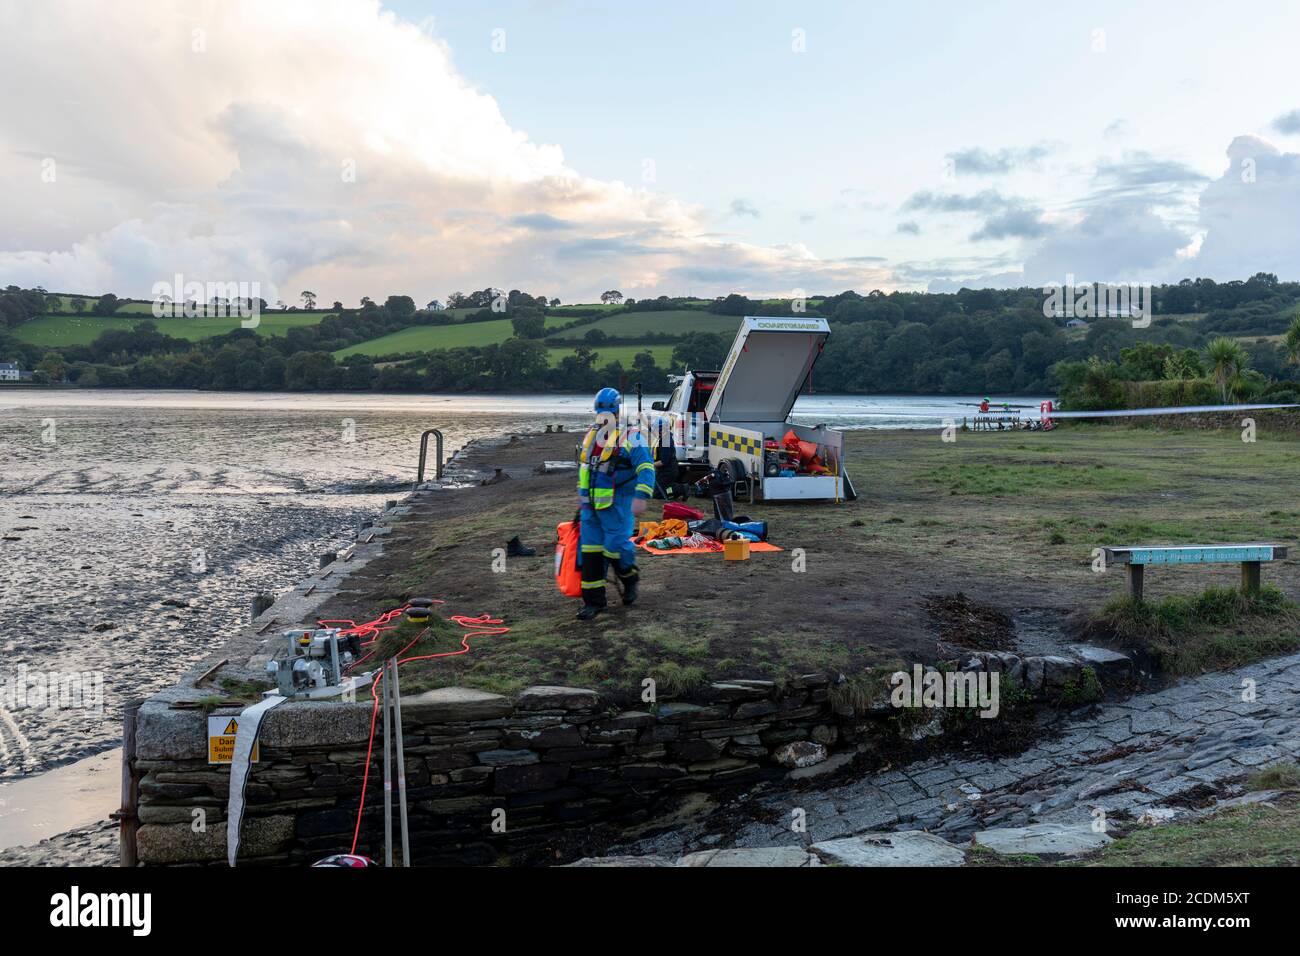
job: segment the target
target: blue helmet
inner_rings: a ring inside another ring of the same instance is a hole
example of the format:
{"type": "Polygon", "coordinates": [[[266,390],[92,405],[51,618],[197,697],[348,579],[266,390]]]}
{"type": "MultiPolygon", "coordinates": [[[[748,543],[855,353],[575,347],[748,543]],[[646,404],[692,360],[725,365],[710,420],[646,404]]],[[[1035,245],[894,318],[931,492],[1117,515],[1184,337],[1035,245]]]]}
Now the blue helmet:
{"type": "Polygon", "coordinates": [[[611,387],[607,387],[600,390],[595,397],[594,408],[596,412],[605,412],[618,413],[621,406],[621,395],[617,390],[611,387]]]}

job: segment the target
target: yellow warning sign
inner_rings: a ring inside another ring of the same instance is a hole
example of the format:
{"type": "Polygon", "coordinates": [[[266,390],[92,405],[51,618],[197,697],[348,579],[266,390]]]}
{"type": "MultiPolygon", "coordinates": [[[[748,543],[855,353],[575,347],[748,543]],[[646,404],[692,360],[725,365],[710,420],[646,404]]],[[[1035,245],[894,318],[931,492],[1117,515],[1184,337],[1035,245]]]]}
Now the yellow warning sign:
{"type": "MultiPolygon", "coordinates": [[[[238,723],[237,718],[230,717],[208,716],[208,742],[209,764],[230,764],[233,760],[238,723]]],[[[259,744],[255,743],[252,752],[252,762],[259,762],[259,744]]]]}

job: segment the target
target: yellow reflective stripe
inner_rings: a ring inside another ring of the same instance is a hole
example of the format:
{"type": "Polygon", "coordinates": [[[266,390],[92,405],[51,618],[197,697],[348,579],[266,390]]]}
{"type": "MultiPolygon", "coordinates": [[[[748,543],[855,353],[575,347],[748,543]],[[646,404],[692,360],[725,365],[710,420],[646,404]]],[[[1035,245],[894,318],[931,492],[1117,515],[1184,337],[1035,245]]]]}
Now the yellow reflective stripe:
{"type": "Polygon", "coordinates": [[[639,492],[644,491],[648,495],[653,495],[653,487],[640,483],[636,485],[635,490],[639,492]]]}
{"type": "Polygon", "coordinates": [[[584,553],[598,553],[604,551],[603,546],[599,545],[582,545],[580,550],[584,553]]]}
{"type": "Polygon", "coordinates": [[[644,469],[654,469],[654,462],[645,462],[637,466],[636,470],[639,474],[639,472],[644,469]]]}
{"type": "Polygon", "coordinates": [[[583,589],[596,588],[603,588],[605,585],[604,579],[597,581],[584,581],[580,584],[583,589]]]}
{"type": "Polygon", "coordinates": [[[580,490],[584,490],[590,488],[590,478],[588,465],[584,463],[580,466],[579,481],[578,486],[580,490]]]}
{"type": "Polygon", "coordinates": [[[622,556],[617,552],[611,552],[605,549],[604,554],[607,558],[618,559],[622,556]]]}

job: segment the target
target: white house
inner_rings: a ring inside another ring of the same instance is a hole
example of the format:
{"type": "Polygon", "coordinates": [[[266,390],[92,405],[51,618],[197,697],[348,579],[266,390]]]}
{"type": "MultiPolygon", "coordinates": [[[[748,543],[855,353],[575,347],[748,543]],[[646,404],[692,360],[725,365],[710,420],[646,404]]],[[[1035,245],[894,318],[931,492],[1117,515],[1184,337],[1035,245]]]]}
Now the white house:
{"type": "Polygon", "coordinates": [[[9,381],[16,382],[23,379],[23,375],[18,366],[13,363],[0,363],[0,381],[9,381]]]}

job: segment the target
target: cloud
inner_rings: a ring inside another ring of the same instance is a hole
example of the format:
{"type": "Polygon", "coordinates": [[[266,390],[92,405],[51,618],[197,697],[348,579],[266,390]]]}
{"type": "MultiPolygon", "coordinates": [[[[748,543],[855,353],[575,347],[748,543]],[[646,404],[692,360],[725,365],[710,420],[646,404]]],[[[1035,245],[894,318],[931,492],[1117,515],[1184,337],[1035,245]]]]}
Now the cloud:
{"type": "Polygon", "coordinates": [[[1273,129],[1280,133],[1287,135],[1300,134],[1300,109],[1296,109],[1281,115],[1274,119],[1271,125],[1273,129]]]}
{"type": "Polygon", "coordinates": [[[925,191],[913,194],[903,205],[904,211],[927,211],[947,214],[962,213],[974,213],[983,216],[983,224],[969,237],[973,241],[981,241],[1014,238],[1034,238],[1045,234],[1047,227],[1043,219],[1043,210],[1024,199],[1004,196],[996,190],[988,189],[975,194],[941,194],[925,191]]]}
{"type": "Polygon", "coordinates": [[[560,231],[574,228],[575,223],[544,213],[535,213],[513,216],[510,221],[514,225],[537,231],[560,231]]]}
{"type": "Polygon", "coordinates": [[[1161,217],[1153,207],[1117,202],[1093,207],[1077,222],[1053,227],[1025,256],[1024,275],[1027,284],[1036,286],[1064,282],[1067,275],[1074,275],[1079,282],[1160,282],[1172,277],[1177,271],[1177,253],[1191,241],[1191,233],[1161,217]]]}
{"type": "Polygon", "coordinates": [[[752,203],[742,198],[737,198],[732,200],[730,207],[731,216],[746,216],[754,218],[760,218],[761,214],[758,208],[752,203]]]}
{"type": "MultiPolygon", "coordinates": [[[[215,5],[199,0],[179,0],[162,8],[148,0],[89,5],[72,0],[0,5],[0,88],[31,91],[7,101],[0,136],[0,181],[5,184],[5,214],[0,219],[0,282],[146,297],[154,283],[180,273],[192,281],[259,281],[268,300],[311,287],[327,300],[407,292],[422,301],[454,291],[502,284],[583,299],[615,286],[634,296],[675,292],[680,276],[697,274],[699,294],[779,292],[797,282],[844,288],[893,287],[888,270],[791,247],[769,247],[709,235],[706,211],[642,188],[587,177],[566,162],[561,146],[536,142],[506,119],[494,98],[473,87],[454,67],[451,52],[429,22],[409,24],[373,0],[231,0],[215,5]],[[55,182],[41,180],[46,159],[55,163],[55,182]]],[[[749,203],[737,215],[758,215],[749,203]]]]}
{"type": "Polygon", "coordinates": [[[1032,146],[1019,148],[1004,148],[992,151],[976,147],[948,153],[947,158],[953,161],[956,171],[960,175],[1005,175],[1019,168],[1036,166],[1053,151],[1047,144],[1037,144],[1032,146]]]}
{"type": "Polygon", "coordinates": [[[904,234],[917,235],[921,234],[921,228],[917,222],[910,220],[899,222],[896,227],[896,232],[904,234]]]}
{"type": "Polygon", "coordinates": [[[1204,189],[1199,198],[1197,226],[1205,235],[1194,261],[1197,275],[1244,279],[1258,272],[1272,272],[1285,279],[1296,279],[1300,262],[1300,231],[1295,227],[1300,218],[1300,154],[1282,151],[1261,138],[1246,135],[1236,137],[1226,150],[1228,162],[1223,172],[1204,189]]]}

